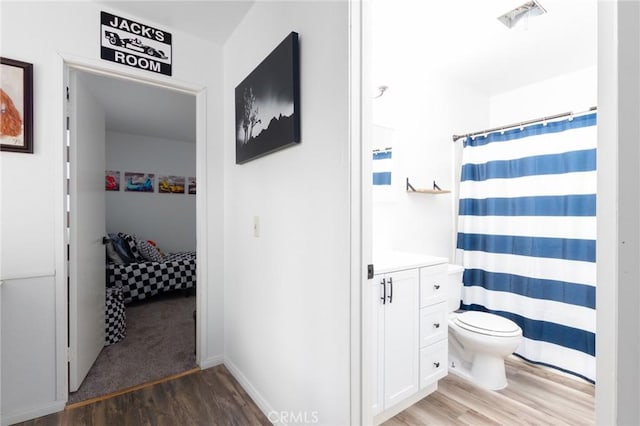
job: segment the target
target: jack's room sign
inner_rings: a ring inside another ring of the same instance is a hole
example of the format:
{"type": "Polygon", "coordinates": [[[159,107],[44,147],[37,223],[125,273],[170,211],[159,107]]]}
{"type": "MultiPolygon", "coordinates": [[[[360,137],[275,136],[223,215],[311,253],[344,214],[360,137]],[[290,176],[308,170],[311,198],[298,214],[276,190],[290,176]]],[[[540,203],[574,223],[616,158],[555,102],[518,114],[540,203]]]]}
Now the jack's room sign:
{"type": "Polygon", "coordinates": [[[170,76],[172,75],[172,38],[171,33],[102,11],[100,35],[101,39],[101,58],[105,60],[170,76]]]}

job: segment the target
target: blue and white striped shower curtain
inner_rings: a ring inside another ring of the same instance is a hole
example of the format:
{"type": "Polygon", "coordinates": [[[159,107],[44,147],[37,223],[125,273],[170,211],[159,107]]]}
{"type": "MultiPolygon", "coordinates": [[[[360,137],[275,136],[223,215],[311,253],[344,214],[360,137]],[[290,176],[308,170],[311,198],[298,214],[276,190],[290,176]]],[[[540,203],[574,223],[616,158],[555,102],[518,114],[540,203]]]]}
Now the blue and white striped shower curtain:
{"type": "Polygon", "coordinates": [[[515,352],[522,358],[569,372],[593,382],[595,378],[595,338],[596,322],[595,299],[596,273],[596,149],[597,145],[596,114],[592,113],[571,119],[534,125],[465,140],[463,149],[456,256],[465,268],[461,309],[491,312],[511,319],[522,328],[524,339],[515,352]]]}

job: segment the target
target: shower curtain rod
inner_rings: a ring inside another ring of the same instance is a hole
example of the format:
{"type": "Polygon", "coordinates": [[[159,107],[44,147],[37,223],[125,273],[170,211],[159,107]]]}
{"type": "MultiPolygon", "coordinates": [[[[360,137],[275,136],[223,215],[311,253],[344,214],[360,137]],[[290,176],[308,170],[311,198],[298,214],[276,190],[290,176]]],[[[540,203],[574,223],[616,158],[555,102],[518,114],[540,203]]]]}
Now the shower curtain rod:
{"type": "Polygon", "coordinates": [[[466,138],[472,136],[481,135],[514,128],[520,127],[526,125],[538,123],[552,120],[568,116],[577,116],[589,113],[597,110],[597,106],[592,106],[588,110],[576,113],[572,112],[567,112],[549,116],[521,122],[508,125],[465,134],[461,135],[452,135],[453,141],[454,143],[459,139],[466,138]]]}

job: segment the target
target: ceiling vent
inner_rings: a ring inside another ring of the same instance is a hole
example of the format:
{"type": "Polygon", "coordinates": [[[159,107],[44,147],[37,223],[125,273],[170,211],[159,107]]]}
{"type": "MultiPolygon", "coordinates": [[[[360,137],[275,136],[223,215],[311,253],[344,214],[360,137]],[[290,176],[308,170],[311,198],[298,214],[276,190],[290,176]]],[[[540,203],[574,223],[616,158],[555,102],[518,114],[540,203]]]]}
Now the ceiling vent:
{"type": "Polygon", "coordinates": [[[521,5],[497,18],[502,23],[509,28],[513,28],[515,26],[524,18],[534,17],[547,13],[545,9],[541,6],[539,2],[535,0],[529,1],[522,5],[521,5]]]}

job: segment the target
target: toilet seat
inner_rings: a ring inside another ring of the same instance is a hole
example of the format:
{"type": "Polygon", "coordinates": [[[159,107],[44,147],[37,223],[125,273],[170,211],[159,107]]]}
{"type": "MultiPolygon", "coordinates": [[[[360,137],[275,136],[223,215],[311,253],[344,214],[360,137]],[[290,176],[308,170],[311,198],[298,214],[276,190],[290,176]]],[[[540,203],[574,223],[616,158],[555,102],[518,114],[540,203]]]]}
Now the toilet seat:
{"type": "Polygon", "coordinates": [[[461,328],[472,332],[498,337],[512,337],[521,335],[522,331],[518,325],[509,319],[493,314],[477,311],[467,311],[457,315],[454,322],[461,328]]]}

